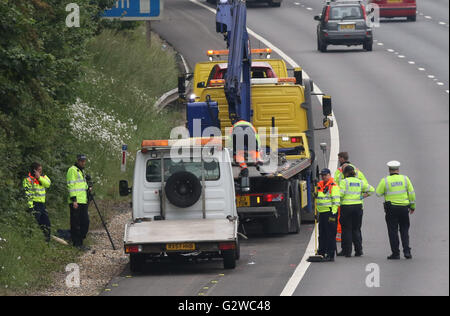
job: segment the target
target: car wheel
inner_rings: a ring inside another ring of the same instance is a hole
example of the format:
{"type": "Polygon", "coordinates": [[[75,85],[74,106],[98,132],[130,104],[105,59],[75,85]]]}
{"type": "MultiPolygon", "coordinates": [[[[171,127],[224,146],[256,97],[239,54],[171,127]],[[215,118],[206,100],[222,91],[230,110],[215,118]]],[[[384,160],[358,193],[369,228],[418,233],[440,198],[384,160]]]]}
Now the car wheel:
{"type": "Polygon", "coordinates": [[[269,6],[274,7],[279,7],[281,6],[281,2],[274,3],[272,0],[269,0],[268,3],[269,6]]]}
{"type": "Polygon", "coordinates": [[[143,272],[145,264],[145,256],[142,254],[130,254],[130,271],[133,273],[138,273],[143,272]]]}
{"type": "Polygon", "coordinates": [[[373,42],[371,41],[369,41],[363,44],[363,48],[367,51],[372,51],[373,49],[373,42]]]}
{"type": "Polygon", "coordinates": [[[222,252],[223,261],[224,269],[234,269],[236,266],[236,255],[234,250],[226,250],[222,252]]]}

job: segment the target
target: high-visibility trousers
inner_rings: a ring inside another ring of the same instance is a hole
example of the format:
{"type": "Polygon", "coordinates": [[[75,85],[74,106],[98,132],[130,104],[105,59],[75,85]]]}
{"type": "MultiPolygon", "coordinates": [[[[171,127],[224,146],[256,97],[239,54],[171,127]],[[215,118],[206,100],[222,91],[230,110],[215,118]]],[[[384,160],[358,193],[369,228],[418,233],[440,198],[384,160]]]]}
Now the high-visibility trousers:
{"type": "Polygon", "coordinates": [[[338,210],[338,218],[337,229],[336,240],[337,242],[341,242],[343,240],[341,239],[342,233],[342,228],[340,223],[341,207],[339,207],[338,210]]]}

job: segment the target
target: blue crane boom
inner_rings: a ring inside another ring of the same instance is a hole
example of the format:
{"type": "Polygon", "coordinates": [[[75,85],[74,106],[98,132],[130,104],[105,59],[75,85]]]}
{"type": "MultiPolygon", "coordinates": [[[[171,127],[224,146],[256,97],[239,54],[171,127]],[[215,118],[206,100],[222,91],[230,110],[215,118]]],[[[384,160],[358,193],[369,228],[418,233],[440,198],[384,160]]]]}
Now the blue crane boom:
{"type": "Polygon", "coordinates": [[[218,2],[216,18],[216,31],[224,34],[229,51],[228,60],[228,68],[225,77],[225,85],[224,89],[226,98],[228,103],[229,116],[232,123],[241,120],[251,122],[251,107],[251,51],[249,38],[246,25],[246,4],[245,0],[226,0],[218,2]]]}

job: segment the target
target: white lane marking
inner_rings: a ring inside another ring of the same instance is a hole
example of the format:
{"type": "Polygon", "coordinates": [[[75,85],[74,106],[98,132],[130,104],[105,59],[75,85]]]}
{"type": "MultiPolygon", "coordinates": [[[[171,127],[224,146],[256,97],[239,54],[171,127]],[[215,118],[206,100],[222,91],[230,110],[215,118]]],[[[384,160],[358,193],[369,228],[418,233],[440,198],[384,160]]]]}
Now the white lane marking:
{"type": "Polygon", "coordinates": [[[408,61],[409,64],[414,65],[416,63],[413,61],[408,61]]]}
{"type": "Polygon", "coordinates": [[[437,85],[442,86],[445,84],[442,82],[437,82],[437,85]]]}
{"type": "Polygon", "coordinates": [[[313,8],[307,7],[307,10],[312,11],[313,11],[313,8]]]}
{"type": "Polygon", "coordinates": [[[425,16],[426,19],[432,19],[432,17],[430,16],[425,16]]]}
{"type": "MultiPolygon", "coordinates": [[[[314,235],[313,233],[305,253],[302,259],[280,295],[283,296],[291,296],[303,278],[310,264],[306,260],[309,256],[314,254],[314,235]]],[[[338,155],[340,145],[339,140],[339,131],[337,122],[333,112],[332,115],[334,122],[333,127],[330,128],[330,157],[328,166],[333,175],[337,167],[338,163],[337,158],[337,153],[338,155]]],[[[297,63],[280,49],[275,46],[270,42],[247,27],[248,33],[270,48],[294,68],[299,67],[297,63]]],[[[189,1],[206,9],[215,14],[216,14],[216,10],[209,7],[195,0],[189,0],[189,1]]],[[[314,82],[314,91],[319,94],[323,93],[318,86],[314,82]]],[[[310,79],[309,75],[303,70],[303,75],[305,79],[310,79]]],[[[318,97],[319,102],[322,104],[322,99],[318,97]]]]}
{"type": "Polygon", "coordinates": [[[439,24],[442,25],[447,25],[447,23],[445,22],[440,21],[439,24]]]}
{"type": "Polygon", "coordinates": [[[424,68],[418,68],[419,71],[426,71],[426,69],[424,68]]]}
{"type": "Polygon", "coordinates": [[[403,55],[399,55],[398,58],[402,58],[402,59],[406,57],[403,55]]]}
{"type": "Polygon", "coordinates": [[[301,4],[297,2],[293,3],[298,6],[301,4]]]}
{"type": "Polygon", "coordinates": [[[433,75],[428,75],[428,78],[432,79],[436,77],[433,75]]]}
{"type": "Polygon", "coordinates": [[[378,46],[384,46],[384,44],[382,43],[377,43],[378,46]]]}
{"type": "Polygon", "coordinates": [[[392,53],[396,51],[392,49],[387,49],[387,51],[392,53]]]}
{"type": "Polygon", "coordinates": [[[182,60],[183,64],[185,68],[186,73],[189,73],[189,68],[185,59],[183,55],[180,54],[180,56],[182,60]]]}

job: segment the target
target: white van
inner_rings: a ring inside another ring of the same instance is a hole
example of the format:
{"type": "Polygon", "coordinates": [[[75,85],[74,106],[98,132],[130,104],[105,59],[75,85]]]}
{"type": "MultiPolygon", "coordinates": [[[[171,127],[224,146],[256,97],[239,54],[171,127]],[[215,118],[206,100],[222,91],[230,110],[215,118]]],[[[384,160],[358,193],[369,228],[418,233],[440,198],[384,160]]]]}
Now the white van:
{"type": "Polygon", "coordinates": [[[130,267],[132,272],[141,271],[147,260],[159,260],[173,257],[194,256],[201,258],[223,258],[224,269],[234,269],[239,255],[239,245],[237,236],[238,226],[238,217],[236,207],[233,175],[229,152],[220,145],[202,144],[202,139],[189,139],[183,148],[175,147],[180,141],[170,140],[152,141],[143,141],[141,150],[137,153],[134,172],[133,187],[129,188],[126,180],[120,181],[120,192],[122,196],[132,193],[133,218],[125,227],[124,240],[125,253],[130,254],[130,267]]]}

